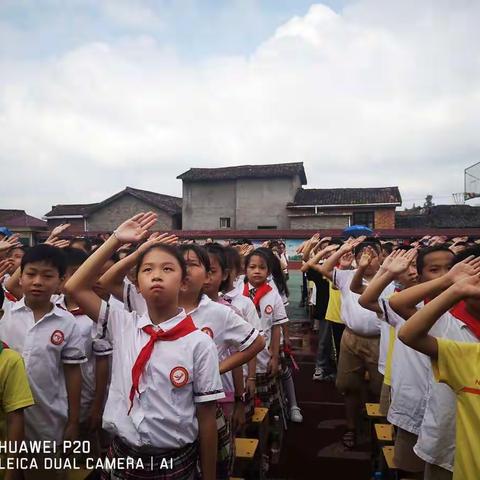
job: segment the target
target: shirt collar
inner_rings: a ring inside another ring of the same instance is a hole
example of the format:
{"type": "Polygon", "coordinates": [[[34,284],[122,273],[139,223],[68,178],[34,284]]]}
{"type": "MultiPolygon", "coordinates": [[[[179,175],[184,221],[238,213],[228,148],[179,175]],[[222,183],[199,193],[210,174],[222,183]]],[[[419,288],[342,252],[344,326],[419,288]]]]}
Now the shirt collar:
{"type": "Polygon", "coordinates": [[[183,319],[187,316],[185,310],[183,308],[179,308],[177,314],[173,317],[157,325],[153,324],[147,312],[141,316],[137,318],[136,323],[137,328],[140,329],[148,325],[154,325],[154,327],[159,327],[162,331],[167,331],[179,324],[183,319]]]}
{"type": "MultiPolygon", "coordinates": [[[[66,310],[53,303],[52,302],[53,307],[49,312],[45,314],[42,318],[46,318],[52,315],[56,315],[57,317],[61,317],[65,315],[67,313],[66,310]]],[[[15,311],[23,309],[24,310],[31,311],[31,310],[25,303],[25,297],[22,297],[20,300],[12,304],[11,311],[15,311]]]]}
{"type": "Polygon", "coordinates": [[[230,291],[224,294],[223,296],[228,298],[232,299],[240,295],[240,291],[237,289],[235,288],[230,291]]]}

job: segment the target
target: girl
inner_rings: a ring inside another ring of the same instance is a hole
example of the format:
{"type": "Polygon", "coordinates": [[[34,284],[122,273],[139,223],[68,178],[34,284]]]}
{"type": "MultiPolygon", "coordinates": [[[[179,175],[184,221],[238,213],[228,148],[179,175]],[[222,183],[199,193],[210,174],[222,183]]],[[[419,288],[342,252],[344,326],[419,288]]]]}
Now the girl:
{"type": "Polygon", "coordinates": [[[243,295],[251,298],[257,309],[264,332],[266,347],[257,357],[256,384],[257,394],[262,406],[269,408],[275,403],[279,405],[279,400],[277,384],[277,376],[279,364],[279,357],[281,330],[281,325],[288,322],[283,302],[278,292],[268,284],[268,277],[270,273],[269,258],[264,251],[257,249],[250,253],[246,258],[246,274],[243,289],[243,295]]]}
{"type": "MultiPolygon", "coordinates": [[[[214,286],[211,280],[211,266],[209,257],[204,248],[194,244],[184,244],[180,248],[186,262],[187,270],[186,288],[181,292],[180,303],[191,316],[195,325],[212,338],[217,347],[223,383],[227,389],[226,394],[227,401],[244,402],[243,391],[234,391],[231,376],[224,376],[227,372],[248,362],[264,347],[264,342],[258,331],[246,322],[230,308],[213,301],[208,296],[203,294],[203,289],[206,282],[211,295],[215,290],[218,299],[218,287],[214,286]],[[237,350],[234,354],[229,353],[231,348],[237,350]]],[[[217,408],[218,442],[217,478],[229,478],[233,464],[233,448],[230,431],[230,426],[223,413],[223,409],[217,408]]],[[[217,285],[219,276],[215,275],[217,285]]],[[[220,279],[224,277],[220,274],[220,279]]]]}
{"type": "Polygon", "coordinates": [[[184,261],[175,248],[150,241],[140,247],[137,268],[137,286],[146,301],[147,312],[141,317],[137,313],[111,309],[109,304],[98,297],[91,287],[105,262],[121,244],[143,240],[148,234],[148,229],[156,223],[157,215],[150,212],[138,214],[120,225],[111,237],[85,261],[65,285],[65,289],[92,320],[98,322],[100,336],[105,336],[107,329],[114,343],[111,384],[103,419],[103,426],[115,436],[108,453],[109,459],[134,458],[135,466],[124,469],[115,467],[102,473],[102,479],[118,480],[128,478],[184,480],[194,478],[198,449],[203,478],[213,480],[215,475],[217,439],[215,413],[217,400],[224,396],[218,369],[218,357],[214,343],[195,327],[192,320],[178,304],[179,293],[185,286],[186,269],[184,261]],[[173,460],[173,469],[161,470],[162,462],[173,460]]]}

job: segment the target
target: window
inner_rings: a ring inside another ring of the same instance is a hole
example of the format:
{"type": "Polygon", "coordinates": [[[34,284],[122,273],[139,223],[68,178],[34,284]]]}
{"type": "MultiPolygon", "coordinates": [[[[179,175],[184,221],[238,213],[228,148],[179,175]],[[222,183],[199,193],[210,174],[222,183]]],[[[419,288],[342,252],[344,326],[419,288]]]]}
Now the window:
{"type": "Polygon", "coordinates": [[[273,230],[278,228],[275,226],[257,226],[257,229],[268,230],[266,229],[271,229],[273,230]]]}
{"type": "Polygon", "coordinates": [[[222,229],[231,228],[231,218],[229,217],[220,217],[220,228],[222,229]]]}
{"type": "Polygon", "coordinates": [[[353,224],[356,225],[363,225],[368,227],[372,229],[374,228],[374,212],[370,211],[360,211],[358,212],[354,212],[353,215],[353,224]]]}

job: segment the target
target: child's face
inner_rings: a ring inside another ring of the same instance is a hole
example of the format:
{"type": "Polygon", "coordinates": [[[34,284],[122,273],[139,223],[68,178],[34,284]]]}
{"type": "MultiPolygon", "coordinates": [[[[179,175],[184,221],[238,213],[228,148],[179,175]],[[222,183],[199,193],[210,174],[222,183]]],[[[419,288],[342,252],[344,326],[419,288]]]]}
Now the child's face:
{"type": "Polygon", "coordinates": [[[424,265],[420,276],[421,282],[425,282],[439,278],[445,274],[450,270],[454,256],[451,252],[443,251],[437,251],[429,253],[424,257],[423,261],[424,265]]]}
{"type": "MultiPolygon", "coordinates": [[[[372,259],[370,265],[366,268],[365,273],[366,276],[370,276],[375,275],[379,268],[380,268],[381,260],[377,250],[371,247],[370,251],[372,255],[372,259]]],[[[358,252],[355,258],[357,263],[358,264],[364,250],[363,248],[362,250],[358,252]]]]}
{"type": "Polygon", "coordinates": [[[246,268],[246,275],[250,283],[255,287],[261,285],[266,282],[269,273],[268,266],[263,258],[254,254],[250,259],[246,268]]]}
{"type": "Polygon", "coordinates": [[[186,293],[192,293],[199,294],[202,290],[203,286],[207,280],[209,274],[206,270],[205,267],[195,253],[191,250],[187,250],[184,255],[185,260],[187,268],[187,276],[185,280],[186,289],[186,293]]]}
{"type": "Polygon", "coordinates": [[[218,292],[219,292],[221,283],[227,279],[228,275],[228,271],[224,272],[222,269],[217,257],[214,255],[209,254],[211,270],[203,286],[203,290],[210,298],[214,300],[218,298],[218,292]]]}
{"type": "Polygon", "coordinates": [[[12,274],[20,267],[21,263],[21,261],[24,255],[24,251],[20,248],[16,248],[11,251],[10,258],[14,261],[9,273],[12,274]]]}
{"type": "Polygon", "coordinates": [[[40,261],[26,264],[20,277],[20,281],[26,300],[30,302],[35,302],[36,304],[49,303],[52,295],[56,293],[59,289],[63,280],[60,276],[57,268],[46,262],[40,261]]]}
{"type": "Polygon", "coordinates": [[[144,257],[142,263],[139,267],[137,277],[137,286],[138,290],[146,300],[147,304],[153,303],[163,305],[171,304],[173,302],[178,302],[178,295],[180,290],[183,286],[182,271],[177,259],[169,253],[159,249],[151,249],[144,257]]]}
{"type": "Polygon", "coordinates": [[[397,280],[403,287],[408,288],[418,283],[418,275],[417,271],[416,260],[413,260],[407,270],[397,276],[397,280]]]}

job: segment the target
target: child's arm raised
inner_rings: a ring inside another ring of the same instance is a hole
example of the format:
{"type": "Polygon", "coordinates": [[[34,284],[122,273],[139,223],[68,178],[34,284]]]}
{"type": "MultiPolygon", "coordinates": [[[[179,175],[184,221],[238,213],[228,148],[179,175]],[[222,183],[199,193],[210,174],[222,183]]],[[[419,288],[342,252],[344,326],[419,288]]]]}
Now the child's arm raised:
{"type": "Polygon", "coordinates": [[[116,263],[101,277],[99,281],[102,286],[119,300],[124,301],[123,294],[124,288],[123,283],[124,279],[132,268],[136,266],[139,256],[151,246],[158,244],[173,244],[178,242],[178,238],[175,236],[167,233],[161,234],[156,232],[149,236],[148,241],[139,246],[137,250],[116,263]]]}
{"type": "Polygon", "coordinates": [[[372,252],[370,248],[363,249],[363,251],[356,270],[351,282],[350,286],[350,290],[354,293],[361,295],[365,290],[366,288],[363,282],[365,272],[372,262],[373,256],[372,252]]]}
{"type": "Polygon", "coordinates": [[[306,272],[310,269],[318,270],[319,266],[319,263],[329,252],[337,250],[340,246],[335,244],[336,245],[330,245],[318,252],[307,262],[302,265],[301,270],[302,272],[306,272]]]}
{"type": "Polygon", "coordinates": [[[352,252],[355,246],[359,244],[367,238],[363,236],[356,239],[351,239],[347,241],[325,261],[323,265],[319,269],[320,273],[329,280],[333,280],[333,272],[335,267],[341,258],[344,254],[352,252]]]}
{"type": "Polygon", "coordinates": [[[412,287],[399,292],[390,298],[389,302],[391,307],[395,312],[406,320],[416,313],[417,309],[416,307],[420,302],[438,295],[465,276],[471,276],[480,272],[480,257],[476,257],[470,256],[452,267],[448,273],[436,279],[412,287]]]}
{"type": "Polygon", "coordinates": [[[429,356],[435,360],[438,356],[438,344],[436,338],[427,334],[438,319],[460,301],[466,298],[480,298],[480,278],[479,274],[474,274],[476,275],[464,277],[427,304],[410,318],[401,328],[398,335],[399,339],[404,343],[414,349],[429,356]]]}
{"type": "Polygon", "coordinates": [[[144,239],[148,234],[148,229],[153,226],[157,219],[157,215],[151,211],[146,213],[140,213],[123,223],[115,230],[113,235],[88,258],[68,281],[65,286],[65,291],[72,296],[77,303],[93,321],[97,321],[100,312],[101,300],[92,289],[92,287],[99,275],[104,264],[118,248],[121,244],[138,242],[144,239]]]}

